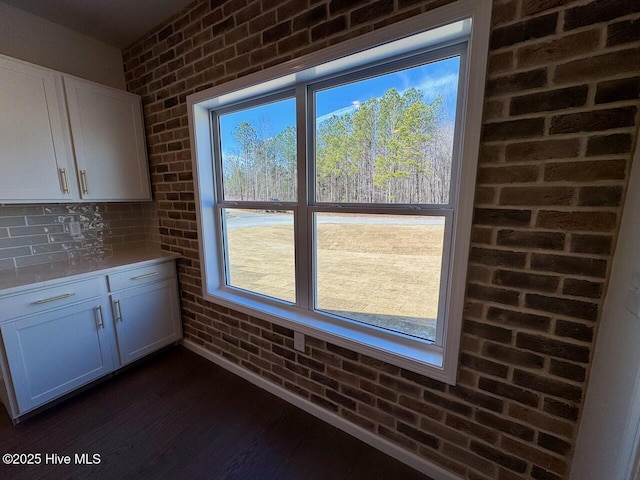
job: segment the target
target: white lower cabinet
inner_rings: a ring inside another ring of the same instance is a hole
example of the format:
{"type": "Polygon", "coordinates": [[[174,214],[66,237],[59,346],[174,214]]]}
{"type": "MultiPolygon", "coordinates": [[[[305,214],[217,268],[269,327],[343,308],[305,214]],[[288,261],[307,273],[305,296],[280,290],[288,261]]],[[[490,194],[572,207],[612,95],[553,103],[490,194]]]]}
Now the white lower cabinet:
{"type": "Polygon", "coordinates": [[[27,317],[2,325],[1,329],[7,358],[18,406],[20,412],[28,411],[113,371],[114,365],[110,344],[112,336],[105,330],[104,319],[104,307],[100,302],[88,301],[82,303],[27,317]]]}
{"type": "Polygon", "coordinates": [[[179,340],[182,336],[178,291],[174,264],[172,260],[137,268],[130,266],[114,269],[108,274],[99,274],[80,280],[66,278],[64,282],[40,288],[29,288],[6,295],[0,294],[0,310],[11,305],[11,318],[0,317],[0,331],[2,338],[0,361],[4,387],[1,396],[12,418],[16,419],[28,412],[114,371],[156,350],[179,340]]]}
{"type": "Polygon", "coordinates": [[[112,295],[112,306],[116,328],[120,364],[125,365],[142,357],[164,346],[179,340],[182,336],[180,325],[174,320],[180,316],[179,306],[175,292],[175,281],[167,280],[131,289],[112,295]]]}
{"type": "Polygon", "coordinates": [[[120,355],[120,365],[126,365],[164,346],[174,342],[182,337],[180,326],[174,319],[180,315],[180,309],[175,292],[175,282],[170,280],[139,287],[116,294],[111,296],[118,339],[118,351],[120,355]]]}

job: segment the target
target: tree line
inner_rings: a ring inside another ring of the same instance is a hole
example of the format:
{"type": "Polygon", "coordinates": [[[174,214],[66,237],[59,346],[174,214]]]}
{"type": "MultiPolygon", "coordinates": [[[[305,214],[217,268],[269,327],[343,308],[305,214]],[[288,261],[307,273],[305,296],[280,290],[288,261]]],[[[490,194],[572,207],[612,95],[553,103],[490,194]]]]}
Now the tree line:
{"type": "MultiPolygon", "coordinates": [[[[427,103],[420,90],[412,88],[402,93],[392,88],[379,98],[374,97],[360,104],[348,113],[330,115],[316,125],[316,197],[321,202],[371,203],[446,203],[448,198],[453,142],[453,119],[449,118],[441,96],[427,103]]],[[[275,135],[271,134],[268,120],[264,119],[256,124],[241,122],[232,132],[237,146],[236,152],[223,154],[225,195],[228,200],[267,200],[296,201],[296,130],[291,125],[275,135]]]]}

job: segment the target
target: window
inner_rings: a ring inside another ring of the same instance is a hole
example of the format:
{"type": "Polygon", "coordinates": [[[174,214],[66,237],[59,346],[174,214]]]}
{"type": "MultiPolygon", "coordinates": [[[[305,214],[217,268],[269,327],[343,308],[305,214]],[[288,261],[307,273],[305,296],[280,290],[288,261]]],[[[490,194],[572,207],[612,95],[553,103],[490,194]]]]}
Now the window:
{"type": "Polygon", "coordinates": [[[295,304],[294,233],[294,206],[297,198],[296,101],[289,95],[278,95],[253,101],[214,112],[214,140],[218,163],[217,176],[219,197],[217,202],[223,235],[221,244],[224,252],[226,285],[295,304]],[[290,208],[273,204],[281,202],[290,203],[290,208]]]}
{"type": "Polygon", "coordinates": [[[487,3],[463,1],[351,41],[193,95],[188,98],[195,172],[198,180],[198,215],[203,263],[204,294],[208,299],[451,383],[455,382],[480,124],[488,26],[487,3]]]}

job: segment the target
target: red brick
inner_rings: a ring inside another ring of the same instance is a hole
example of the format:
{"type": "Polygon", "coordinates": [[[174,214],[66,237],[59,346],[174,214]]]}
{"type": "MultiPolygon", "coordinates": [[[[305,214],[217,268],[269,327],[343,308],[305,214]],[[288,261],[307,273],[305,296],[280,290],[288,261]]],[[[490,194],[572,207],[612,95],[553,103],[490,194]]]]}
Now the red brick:
{"type": "Polygon", "coordinates": [[[486,95],[489,97],[528,90],[545,86],[547,83],[547,71],[544,67],[532,70],[499,77],[490,78],[487,82],[486,87],[486,95]]]}
{"type": "Polygon", "coordinates": [[[498,231],[497,240],[497,244],[503,246],[508,246],[520,248],[546,249],[551,250],[563,250],[565,242],[565,236],[563,233],[551,232],[541,232],[525,230],[521,231],[515,230],[502,229],[498,231]]]}
{"type": "MultiPolygon", "coordinates": [[[[524,45],[517,52],[517,64],[519,68],[526,68],[548,63],[552,61],[556,62],[577,56],[589,53],[596,49],[602,32],[598,29],[594,29],[562,37],[548,41],[524,45]]],[[[542,3],[538,0],[530,0],[534,3],[542,3]]]]}
{"type": "Polygon", "coordinates": [[[484,141],[508,140],[517,138],[520,139],[524,138],[541,137],[544,131],[544,118],[532,118],[530,119],[514,120],[502,122],[489,123],[484,125],[483,136],[484,141]]]}
{"type": "Polygon", "coordinates": [[[483,300],[491,302],[517,306],[519,302],[519,293],[518,291],[475,284],[472,283],[467,286],[467,297],[472,299],[483,300]]]}
{"type": "Polygon", "coordinates": [[[617,17],[640,12],[640,4],[634,0],[610,0],[606,2],[594,1],[587,4],[578,6],[568,9],[565,13],[564,30],[569,30],[597,23],[609,21],[617,17]]]}
{"type": "Polygon", "coordinates": [[[619,206],[622,202],[622,187],[618,186],[586,187],[580,189],[579,196],[578,205],[583,206],[619,206]]]}
{"type": "Polygon", "coordinates": [[[570,205],[574,195],[574,189],[570,187],[503,187],[501,190],[499,204],[509,206],[520,205],[524,206],[545,205],[570,205]]]}
{"type": "Polygon", "coordinates": [[[514,55],[512,51],[507,51],[490,55],[487,66],[488,74],[492,75],[496,73],[501,73],[512,69],[514,64],[514,55]]]}
{"type": "Polygon", "coordinates": [[[558,457],[542,451],[529,445],[503,435],[501,442],[501,446],[511,453],[516,454],[520,458],[528,460],[540,466],[543,466],[548,469],[562,475],[567,471],[567,462],[558,458],[558,457]]]}
{"type": "Polygon", "coordinates": [[[597,304],[585,301],[539,295],[535,294],[526,294],[524,303],[526,307],[575,318],[592,321],[596,321],[598,317],[599,311],[597,304]]]}
{"type": "Polygon", "coordinates": [[[604,290],[604,286],[603,283],[567,278],[563,284],[563,293],[569,295],[593,298],[601,298],[604,290]]]}
{"type": "Polygon", "coordinates": [[[476,187],[476,191],[474,205],[486,204],[493,204],[494,200],[496,189],[492,187],[476,187]]]}
{"type": "Polygon", "coordinates": [[[558,416],[564,419],[576,421],[578,417],[579,413],[579,409],[574,405],[570,403],[562,402],[554,399],[548,398],[544,398],[543,410],[547,413],[558,416]]]}
{"type": "Polygon", "coordinates": [[[477,410],[474,418],[481,424],[490,427],[508,434],[528,441],[532,441],[534,437],[534,431],[532,428],[517,422],[505,419],[494,414],[480,410],[477,410]]]}
{"type": "Polygon", "coordinates": [[[503,400],[478,392],[474,389],[467,388],[460,385],[449,386],[449,393],[471,404],[479,406],[492,411],[499,412],[503,410],[504,403],[503,400]]]}
{"type": "Polygon", "coordinates": [[[487,445],[472,440],[470,446],[471,450],[483,457],[491,461],[504,466],[509,469],[520,473],[524,473],[527,467],[527,463],[516,456],[509,455],[487,445]]]}
{"type": "Polygon", "coordinates": [[[571,87],[530,94],[511,98],[510,107],[510,115],[514,116],[517,115],[534,113],[547,111],[562,110],[585,105],[589,89],[586,84],[581,86],[571,87]]]}
{"type": "Polygon", "coordinates": [[[640,98],[640,77],[636,76],[634,77],[614,80],[599,82],[597,86],[595,101],[596,104],[608,103],[629,100],[635,100],[640,98]]]}
{"type": "Polygon", "coordinates": [[[513,267],[522,268],[525,266],[526,258],[526,254],[519,252],[514,252],[506,250],[488,249],[473,247],[471,250],[470,261],[486,265],[508,267],[508,266],[513,267]]]}
{"type": "Polygon", "coordinates": [[[543,37],[555,33],[558,16],[557,12],[548,15],[537,17],[503,27],[494,29],[491,34],[490,47],[493,49],[509,46],[529,40],[543,37]]]}
{"type": "Polygon", "coordinates": [[[551,321],[551,317],[542,315],[520,312],[491,306],[487,312],[487,320],[505,325],[511,327],[535,330],[540,331],[548,331],[551,321]]]}
{"type": "Polygon", "coordinates": [[[255,18],[259,17],[262,12],[261,5],[261,1],[258,0],[248,4],[246,7],[240,9],[236,9],[235,16],[237,24],[245,23],[255,18]]]}
{"type": "Polygon", "coordinates": [[[483,113],[483,121],[498,120],[504,118],[504,103],[499,100],[493,100],[485,102],[483,113]]]}
{"type": "Polygon", "coordinates": [[[499,209],[476,208],[474,212],[474,223],[480,225],[509,226],[527,226],[530,224],[531,216],[531,211],[527,210],[499,209]]]}
{"type": "Polygon", "coordinates": [[[507,377],[508,367],[505,365],[467,353],[462,353],[460,360],[460,364],[472,370],[482,373],[497,377],[505,378],[507,377]]]}
{"type": "Polygon", "coordinates": [[[514,288],[547,292],[555,292],[559,284],[559,278],[555,276],[534,274],[530,272],[514,271],[499,269],[495,271],[494,280],[494,284],[514,288]]]}
{"type": "Polygon", "coordinates": [[[328,21],[318,25],[312,28],[311,33],[311,37],[314,42],[325,38],[345,30],[347,25],[346,18],[347,17],[341,16],[328,21]]]}
{"type": "Polygon", "coordinates": [[[443,451],[448,457],[456,459],[476,470],[487,474],[491,476],[495,473],[495,464],[478,455],[477,455],[466,450],[448,443],[445,443],[442,448],[443,451]]]}
{"type": "Polygon", "coordinates": [[[617,217],[615,213],[611,212],[602,212],[598,211],[594,212],[572,211],[549,211],[543,210],[538,213],[537,222],[537,226],[544,228],[567,230],[580,230],[605,232],[613,230],[616,224],[617,217]]]}
{"type": "Polygon", "coordinates": [[[627,133],[615,134],[593,136],[588,138],[586,155],[589,156],[631,153],[631,150],[633,139],[631,135],[627,133]]]}
{"type": "Polygon", "coordinates": [[[538,445],[539,445],[548,450],[555,452],[559,454],[564,454],[568,453],[571,448],[571,444],[554,436],[541,432],[538,438],[538,445]]]}
{"type": "Polygon", "coordinates": [[[551,379],[525,371],[516,369],[513,374],[514,383],[538,391],[572,401],[579,402],[582,398],[582,390],[580,387],[557,380],[551,379]]]}
{"type": "Polygon", "coordinates": [[[571,252],[606,255],[610,254],[612,249],[612,237],[603,235],[588,235],[572,234],[571,243],[571,252]]]}
{"type": "Polygon", "coordinates": [[[489,167],[483,167],[479,168],[477,176],[477,184],[494,184],[515,183],[534,182],[537,180],[539,172],[539,167],[534,165],[528,165],[524,166],[489,167]]]}
{"type": "Polygon", "coordinates": [[[524,421],[541,429],[551,432],[569,439],[573,437],[574,428],[569,422],[550,417],[539,411],[516,404],[510,404],[508,410],[508,415],[519,420],[524,421]]]}
{"type": "Polygon", "coordinates": [[[489,145],[483,144],[480,148],[479,158],[478,160],[480,164],[487,164],[498,163],[504,155],[504,145],[489,145]]]}
{"type": "Polygon", "coordinates": [[[498,434],[492,429],[482,426],[475,422],[459,416],[448,413],[446,417],[446,424],[460,432],[464,432],[489,443],[495,443],[498,438],[498,434]]]}
{"type": "Polygon", "coordinates": [[[517,0],[507,0],[505,1],[498,1],[493,3],[492,14],[492,25],[494,28],[499,25],[513,21],[516,17],[517,9],[517,0]]]}
{"type": "Polygon", "coordinates": [[[441,440],[437,437],[428,433],[426,433],[425,428],[421,426],[421,429],[417,429],[409,425],[405,424],[401,422],[398,422],[397,429],[399,432],[416,441],[422,444],[432,448],[437,449],[440,445],[441,440]]]}
{"type": "Polygon", "coordinates": [[[554,334],[561,337],[573,338],[573,339],[586,342],[592,342],[594,330],[592,326],[580,323],[563,320],[557,320],[554,334]]]}
{"type": "Polygon", "coordinates": [[[613,46],[626,43],[640,41],[640,19],[635,19],[611,24],[608,25],[607,30],[607,46],[613,46]]]}
{"type": "Polygon", "coordinates": [[[637,70],[636,66],[640,63],[640,50],[636,48],[629,49],[612,52],[600,55],[596,55],[562,64],[555,68],[554,81],[559,84],[573,82],[583,82],[588,79],[600,79],[626,73],[637,74],[637,70]]]}
{"type": "Polygon", "coordinates": [[[370,22],[393,12],[394,8],[394,0],[376,0],[378,1],[371,2],[367,5],[351,12],[350,17],[350,24],[353,26],[370,22]]]}
{"type": "Polygon", "coordinates": [[[523,14],[528,15],[533,15],[544,11],[562,6],[566,3],[566,0],[523,0],[522,10],[523,14]]]}
{"type": "Polygon", "coordinates": [[[523,366],[528,368],[539,369],[543,368],[544,364],[544,357],[528,352],[517,349],[507,346],[488,342],[484,342],[482,350],[482,354],[491,358],[513,365],[523,366]]]}

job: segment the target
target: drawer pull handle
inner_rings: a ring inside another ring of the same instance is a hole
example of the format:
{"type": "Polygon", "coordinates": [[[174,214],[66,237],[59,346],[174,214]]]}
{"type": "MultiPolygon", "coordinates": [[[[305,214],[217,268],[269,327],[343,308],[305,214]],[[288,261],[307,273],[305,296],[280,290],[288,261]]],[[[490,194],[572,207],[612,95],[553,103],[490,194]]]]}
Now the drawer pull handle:
{"type": "Polygon", "coordinates": [[[62,181],[62,191],[65,195],[69,193],[69,187],[66,169],[62,168],[59,169],[59,170],[62,181]]]}
{"type": "Polygon", "coordinates": [[[118,321],[122,322],[122,313],[121,309],[120,300],[115,300],[114,303],[114,312],[116,316],[115,319],[116,323],[118,321]]]}
{"type": "Polygon", "coordinates": [[[158,272],[154,272],[146,274],[145,274],[129,278],[131,279],[129,280],[137,280],[141,279],[155,276],[159,274],[158,272]]]}
{"type": "Polygon", "coordinates": [[[86,170],[80,170],[80,176],[82,189],[82,193],[84,194],[88,194],[89,192],[88,188],[87,175],[86,170]]]}
{"type": "Polygon", "coordinates": [[[98,306],[96,306],[95,309],[94,309],[98,318],[98,327],[104,329],[104,322],[102,306],[100,305],[98,306]]]}
{"type": "Polygon", "coordinates": [[[34,302],[34,304],[38,305],[65,299],[71,297],[75,295],[75,293],[67,293],[61,295],[44,299],[34,302]]]}

